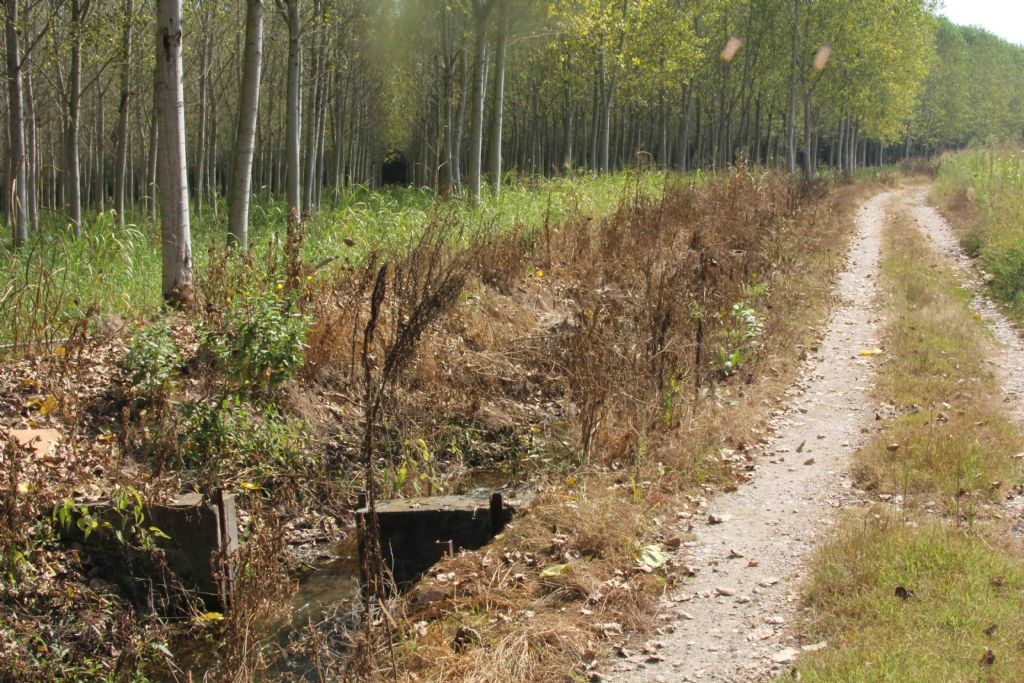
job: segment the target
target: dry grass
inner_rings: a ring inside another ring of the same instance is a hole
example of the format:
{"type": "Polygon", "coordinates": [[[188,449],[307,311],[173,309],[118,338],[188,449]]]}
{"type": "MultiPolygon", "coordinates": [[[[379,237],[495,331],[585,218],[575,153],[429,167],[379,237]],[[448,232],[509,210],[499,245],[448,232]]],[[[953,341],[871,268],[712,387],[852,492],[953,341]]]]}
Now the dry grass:
{"type": "MultiPolygon", "coordinates": [[[[487,549],[445,560],[414,591],[392,607],[402,631],[393,654],[407,680],[550,681],[581,674],[625,638],[650,628],[658,597],[679,577],[671,566],[651,572],[640,569],[634,555],[641,546],[659,542],[670,546],[681,540],[675,512],[695,508],[699,499],[746,476],[745,445],[762,438],[762,422],[792,378],[829,305],[832,279],[842,261],[855,207],[870,188],[844,188],[827,198],[820,187],[800,199],[780,178],[739,173],[705,188],[671,188],[662,202],[641,201],[605,221],[581,221],[550,232],[522,260],[528,272],[496,288],[481,278],[454,313],[424,338],[421,351],[395,394],[393,407],[403,427],[435,444],[442,431],[433,424],[459,422],[486,429],[524,432],[541,492],[535,504],[487,549]],[[765,328],[757,353],[729,378],[710,363],[726,312],[752,280],[767,282],[770,293],[756,304],[765,328]],[[570,565],[565,574],[543,575],[544,567],[570,565]]],[[[391,676],[390,654],[382,649],[380,661],[363,675],[391,676]]]]}
{"type": "Polygon", "coordinates": [[[969,308],[970,293],[963,288],[945,260],[930,247],[904,211],[885,233],[883,271],[885,282],[882,298],[889,319],[884,345],[890,357],[881,367],[876,393],[880,401],[891,405],[891,415],[884,420],[883,427],[856,456],[853,474],[864,489],[908,496],[908,503],[943,502],[950,514],[966,514],[976,500],[996,498],[1015,480],[1014,456],[1024,444],[1020,429],[1009,420],[1001,403],[998,383],[986,362],[991,342],[983,324],[969,308]]]}

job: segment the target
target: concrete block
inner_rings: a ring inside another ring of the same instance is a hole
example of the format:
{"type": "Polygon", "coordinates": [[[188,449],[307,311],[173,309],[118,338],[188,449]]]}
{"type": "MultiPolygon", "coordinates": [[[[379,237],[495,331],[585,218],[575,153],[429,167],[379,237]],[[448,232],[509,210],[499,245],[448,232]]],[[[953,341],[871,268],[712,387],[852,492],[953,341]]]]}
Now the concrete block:
{"type": "MultiPolygon", "coordinates": [[[[378,502],[376,509],[380,542],[384,559],[397,586],[402,589],[417,580],[444,556],[463,549],[474,550],[484,546],[500,533],[517,509],[527,506],[531,497],[526,494],[507,491],[484,495],[449,496],[386,500],[378,502]]],[[[358,526],[361,531],[366,528],[368,512],[367,507],[360,507],[356,512],[358,526]]]]}
{"type": "Polygon", "coordinates": [[[154,537],[158,549],[163,551],[164,565],[147,559],[115,540],[112,530],[128,528],[130,513],[119,511],[111,500],[81,506],[102,524],[86,539],[75,523],[62,530],[65,537],[82,544],[99,567],[102,577],[123,587],[134,602],[159,607],[173,591],[171,584],[176,581],[183,587],[198,594],[209,609],[223,609],[227,606],[234,569],[230,560],[238,545],[238,526],[233,495],[220,493],[211,501],[197,493],[180,495],[166,504],[147,504],[143,506],[144,526],[157,528],[170,538],[154,537]],[[164,576],[166,569],[172,573],[173,577],[164,576]]]}

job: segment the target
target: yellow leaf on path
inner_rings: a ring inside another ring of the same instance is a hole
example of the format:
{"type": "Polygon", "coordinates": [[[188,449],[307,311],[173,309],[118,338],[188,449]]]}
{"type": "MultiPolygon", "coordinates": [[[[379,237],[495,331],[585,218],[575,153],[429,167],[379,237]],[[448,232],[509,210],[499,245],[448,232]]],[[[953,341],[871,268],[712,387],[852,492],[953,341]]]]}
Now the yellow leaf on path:
{"type": "Polygon", "coordinates": [[[54,349],[53,354],[58,357],[63,357],[67,355],[67,350],[65,346],[60,346],[54,349]]]}
{"type": "Polygon", "coordinates": [[[882,349],[876,347],[872,348],[862,349],[859,353],[860,356],[870,356],[879,355],[884,353],[882,349]]]}
{"type": "Polygon", "coordinates": [[[253,491],[261,490],[263,488],[259,485],[251,482],[243,481],[239,484],[242,489],[253,491]]]}
{"type": "Polygon", "coordinates": [[[551,565],[543,569],[540,573],[541,576],[549,577],[556,576],[568,573],[572,571],[572,565],[567,563],[565,564],[559,564],[551,565]]]}

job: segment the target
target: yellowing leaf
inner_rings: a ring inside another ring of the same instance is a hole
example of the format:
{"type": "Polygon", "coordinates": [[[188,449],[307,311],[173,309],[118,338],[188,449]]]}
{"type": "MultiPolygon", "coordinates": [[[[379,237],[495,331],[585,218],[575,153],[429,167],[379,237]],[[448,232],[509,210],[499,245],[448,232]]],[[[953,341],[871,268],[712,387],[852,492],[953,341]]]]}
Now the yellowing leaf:
{"type": "Polygon", "coordinates": [[[224,619],[223,613],[212,611],[201,614],[199,617],[199,621],[203,623],[213,623],[221,621],[224,619]]]}
{"type": "Polygon", "coordinates": [[[541,576],[549,577],[561,575],[568,573],[572,571],[572,565],[567,563],[563,564],[557,564],[551,565],[543,569],[540,573],[541,576]]]}
{"type": "Polygon", "coordinates": [[[645,567],[652,569],[662,566],[668,561],[669,557],[661,544],[653,544],[642,547],[633,557],[637,562],[645,567]]]}
{"type": "Polygon", "coordinates": [[[879,348],[875,347],[871,348],[862,349],[859,353],[860,356],[870,356],[879,355],[885,352],[879,348]]]}
{"type": "Polygon", "coordinates": [[[38,410],[40,415],[46,415],[54,411],[58,405],[58,401],[54,395],[48,395],[39,405],[38,410]]]}
{"type": "Polygon", "coordinates": [[[566,483],[565,481],[567,487],[572,488],[576,486],[578,481],[576,475],[571,475],[566,478],[566,483]]]}
{"type": "Polygon", "coordinates": [[[65,346],[60,346],[54,349],[53,354],[58,357],[63,357],[67,355],[67,350],[65,346]]]}
{"type": "Polygon", "coordinates": [[[251,491],[257,491],[263,488],[259,485],[251,482],[246,481],[242,481],[239,485],[243,489],[251,491]]]}

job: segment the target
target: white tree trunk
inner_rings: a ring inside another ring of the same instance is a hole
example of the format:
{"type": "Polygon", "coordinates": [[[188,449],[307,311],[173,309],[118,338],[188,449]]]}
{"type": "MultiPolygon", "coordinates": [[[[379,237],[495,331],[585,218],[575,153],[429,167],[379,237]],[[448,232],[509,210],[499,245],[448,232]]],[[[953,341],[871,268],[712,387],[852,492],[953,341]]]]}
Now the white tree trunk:
{"type": "Polygon", "coordinates": [[[22,98],[21,59],[18,30],[18,0],[6,0],[6,23],[5,27],[9,114],[8,118],[10,149],[10,180],[12,187],[6,188],[13,228],[13,243],[16,248],[22,245],[27,239],[27,210],[25,138],[24,129],[24,111],[22,98]]]}
{"type": "Polygon", "coordinates": [[[81,235],[81,170],[80,153],[81,83],[81,45],[85,19],[92,4],[81,0],[72,0],[71,7],[72,36],[71,43],[71,61],[69,75],[66,129],[66,153],[67,171],[66,180],[65,211],[73,227],[76,236],[81,235]]]}
{"type": "Polygon", "coordinates": [[[234,151],[234,160],[230,195],[228,244],[244,250],[248,247],[248,219],[251,191],[252,167],[255,144],[257,117],[259,105],[263,34],[263,0],[247,0],[246,29],[243,74],[239,102],[238,126],[234,151]]]}
{"type": "Polygon", "coordinates": [[[470,153],[468,165],[469,179],[469,192],[471,200],[479,201],[481,193],[481,182],[485,100],[486,94],[486,70],[487,66],[486,22],[491,6],[491,2],[483,3],[478,0],[474,3],[475,35],[474,62],[472,101],[472,114],[470,136],[470,153]]]}
{"type": "Polygon", "coordinates": [[[116,145],[115,192],[114,200],[120,226],[125,227],[125,198],[127,166],[127,159],[129,128],[128,107],[130,98],[131,78],[131,58],[132,24],[134,9],[134,0],[125,0],[123,34],[122,32],[123,49],[120,90],[117,144],[116,145]]]}
{"type": "Polygon", "coordinates": [[[162,290],[164,299],[172,303],[179,303],[189,297],[192,283],[192,265],[186,159],[186,135],[184,113],[184,98],[182,72],[182,0],[157,0],[156,21],[156,35],[157,91],[156,96],[159,149],[158,153],[162,256],[162,290]]]}
{"type": "Polygon", "coordinates": [[[301,126],[301,22],[299,11],[298,0],[287,0],[287,12],[289,37],[288,52],[286,145],[287,193],[289,208],[296,220],[301,219],[301,156],[300,152],[301,126]]]}
{"type": "Polygon", "coordinates": [[[496,195],[500,194],[501,185],[502,161],[503,112],[506,60],[508,36],[508,22],[507,11],[502,4],[496,50],[492,115],[490,134],[490,144],[489,175],[493,193],[496,195]]]}

